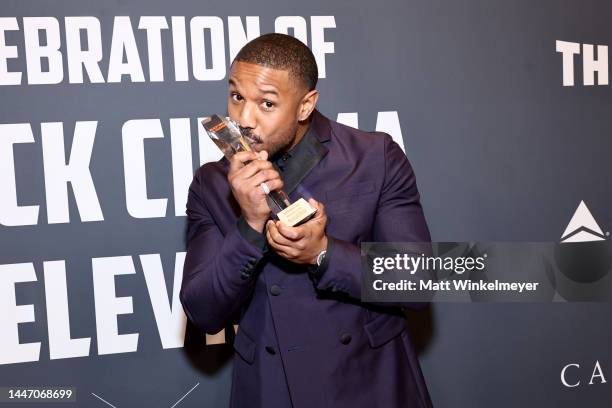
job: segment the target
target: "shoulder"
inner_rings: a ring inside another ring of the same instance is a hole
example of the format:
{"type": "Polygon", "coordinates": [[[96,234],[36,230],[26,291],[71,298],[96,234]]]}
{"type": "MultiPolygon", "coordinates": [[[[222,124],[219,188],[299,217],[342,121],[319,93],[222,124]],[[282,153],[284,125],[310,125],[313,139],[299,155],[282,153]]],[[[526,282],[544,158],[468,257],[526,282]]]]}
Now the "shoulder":
{"type": "Polygon", "coordinates": [[[340,143],[362,145],[365,147],[369,146],[371,148],[383,148],[385,144],[393,140],[391,138],[387,133],[375,131],[364,131],[335,121],[329,120],[330,125],[334,138],[340,143]]]}
{"type": "Polygon", "coordinates": [[[207,162],[200,166],[195,172],[190,187],[190,191],[204,198],[214,192],[222,192],[226,187],[227,183],[228,161],[223,157],[221,160],[214,162],[207,162]]]}
{"type": "Polygon", "coordinates": [[[218,161],[205,163],[198,168],[194,174],[194,178],[204,181],[204,180],[211,181],[217,178],[221,178],[225,179],[227,175],[228,169],[228,164],[227,159],[223,158],[218,161]]]}
{"type": "Polygon", "coordinates": [[[387,156],[395,156],[398,152],[405,157],[401,148],[392,138],[388,133],[377,131],[365,131],[348,126],[335,121],[329,120],[331,132],[331,144],[343,151],[349,151],[359,160],[364,160],[378,162],[384,162],[387,156]]]}

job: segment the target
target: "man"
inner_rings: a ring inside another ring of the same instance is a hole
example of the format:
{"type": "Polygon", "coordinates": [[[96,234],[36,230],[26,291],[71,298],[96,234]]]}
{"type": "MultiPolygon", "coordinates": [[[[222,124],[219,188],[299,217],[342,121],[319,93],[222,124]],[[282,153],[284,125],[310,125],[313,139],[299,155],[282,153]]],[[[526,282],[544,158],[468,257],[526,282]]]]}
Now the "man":
{"type": "Polygon", "coordinates": [[[267,34],[248,43],[237,55],[230,69],[228,111],[230,118],[239,123],[255,150],[238,153],[228,160],[205,164],[196,173],[188,193],[188,245],[180,299],[190,320],[201,330],[213,334],[230,324],[235,315],[241,320],[234,344],[235,353],[231,403],[232,407],[320,407],[428,407],[432,405],[400,310],[401,304],[368,304],[360,302],[361,280],[360,242],[365,241],[430,241],[420,202],[414,174],[400,147],[386,134],[364,132],[330,121],[315,110],[319,92],[315,89],[318,75],[314,55],[299,41],[287,35],[267,34]],[[318,209],[314,218],[294,228],[272,220],[265,198],[265,190],[283,189],[293,201],[304,196],[318,209]]]}

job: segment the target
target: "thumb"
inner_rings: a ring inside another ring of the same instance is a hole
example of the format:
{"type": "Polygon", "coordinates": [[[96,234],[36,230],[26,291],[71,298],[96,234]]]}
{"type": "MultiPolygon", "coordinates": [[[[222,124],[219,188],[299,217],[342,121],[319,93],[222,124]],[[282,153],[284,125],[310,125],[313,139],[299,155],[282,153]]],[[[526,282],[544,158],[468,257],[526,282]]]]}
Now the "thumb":
{"type": "Polygon", "coordinates": [[[313,198],[308,199],[308,201],[310,205],[318,210],[320,207],[320,203],[313,198]]]}
{"type": "Polygon", "coordinates": [[[310,198],[307,202],[317,210],[317,214],[316,216],[320,217],[324,215],[325,213],[325,205],[324,207],[323,203],[319,202],[313,198],[310,198]]]}

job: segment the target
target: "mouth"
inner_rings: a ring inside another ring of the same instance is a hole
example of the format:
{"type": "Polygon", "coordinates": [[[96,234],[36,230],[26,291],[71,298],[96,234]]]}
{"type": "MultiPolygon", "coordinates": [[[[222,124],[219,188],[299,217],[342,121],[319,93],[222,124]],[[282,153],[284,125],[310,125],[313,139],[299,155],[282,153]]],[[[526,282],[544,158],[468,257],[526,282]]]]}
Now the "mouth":
{"type": "Polygon", "coordinates": [[[263,142],[259,137],[247,131],[243,130],[243,136],[247,142],[251,145],[262,144],[263,142]]]}

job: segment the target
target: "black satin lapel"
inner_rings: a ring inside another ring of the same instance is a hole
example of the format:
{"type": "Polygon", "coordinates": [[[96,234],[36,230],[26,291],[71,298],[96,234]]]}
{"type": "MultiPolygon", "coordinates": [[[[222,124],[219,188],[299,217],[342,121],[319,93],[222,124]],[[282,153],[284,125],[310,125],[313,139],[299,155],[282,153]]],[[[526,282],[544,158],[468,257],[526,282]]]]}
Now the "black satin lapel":
{"type": "Polygon", "coordinates": [[[288,196],[324,157],[328,153],[328,149],[320,142],[316,136],[309,132],[306,142],[296,155],[288,161],[284,168],[283,175],[283,179],[284,185],[283,189],[288,196]]]}

